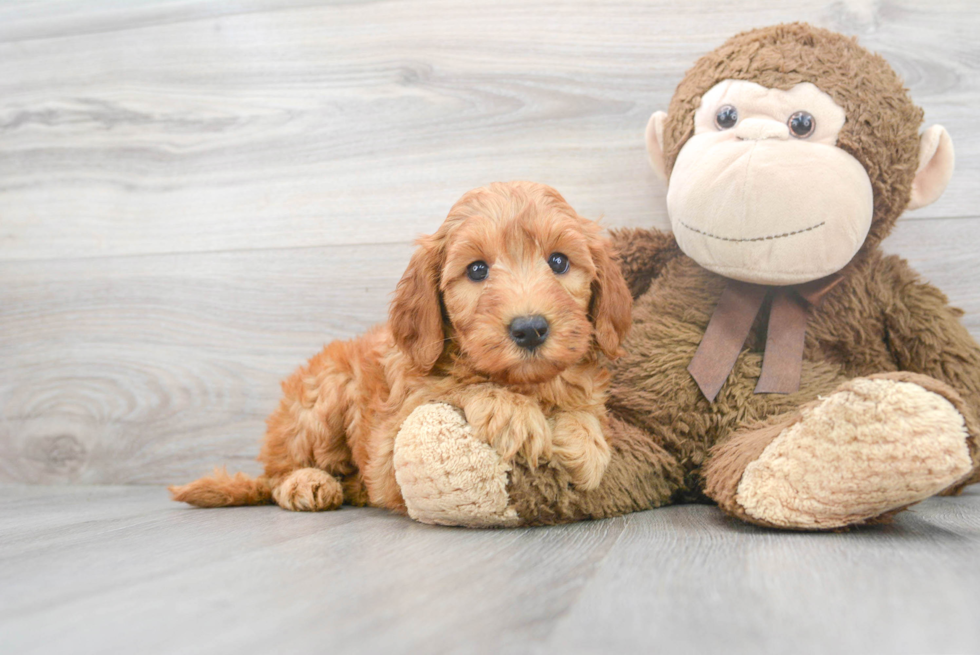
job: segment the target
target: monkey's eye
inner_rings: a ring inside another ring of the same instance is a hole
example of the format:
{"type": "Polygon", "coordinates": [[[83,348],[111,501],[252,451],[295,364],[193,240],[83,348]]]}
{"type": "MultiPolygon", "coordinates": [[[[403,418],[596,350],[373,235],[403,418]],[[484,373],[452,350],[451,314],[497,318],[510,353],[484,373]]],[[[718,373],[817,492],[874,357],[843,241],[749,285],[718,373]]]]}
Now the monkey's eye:
{"type": "Polygon", "coordinates": [[[468,265],[466,269],[466,274],[469,279],[473,281],[481,281],[487,278],[489,271],[489,267],[486,262],[479,260],[468,265]]]}
{"type": "Polygon", "coordinates": [[[569,268],[569,261],[566,255],[557,252],[551,254],[547,260],[550,267],[555,274],[563,274],[567,272],[569,268]]]}
{"type": "Polygon", "coordinates": [[[787,123],[793,136],[799,138],[805,138],[811,135],[814,131],[816,122],[814,118],[810,113],[803,111],[799,111],[791,115],[787,123]]]}
{"type": "Polygon", "coordinates": [[[738,117],[738,113],[735,107],[731,105],[725,105],[720,108],[717,113],[715,118],[715,122],[718,128],[723,130],[732,128],[737,123],[738,117]]]}

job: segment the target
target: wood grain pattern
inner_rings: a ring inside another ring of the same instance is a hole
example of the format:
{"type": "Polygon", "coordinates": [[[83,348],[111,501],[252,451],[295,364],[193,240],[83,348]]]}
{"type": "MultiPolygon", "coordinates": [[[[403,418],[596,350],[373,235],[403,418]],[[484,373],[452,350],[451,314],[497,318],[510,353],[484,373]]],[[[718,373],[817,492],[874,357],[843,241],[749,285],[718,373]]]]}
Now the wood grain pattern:
{"type": "Polygon", "coordinates": [[[752,8],[715,2],[620,2],[601,6],[582,3],[452,2],[277,3],[67,3],[67,13],[14,5],[0,12],[0,140],[0,189],[3,199],[2,259],[25,259],[406,241],[433,227],[463,190],[497,179],[531,178],[558,186],[581,211],[630,225],[664,217],[663,189],[648,170],[641,136],[651,110],[666,107],[675,85],[695,59],[738,30],[781,21],[802,20],[860,35],[867,46],[883,53],[904,76],[930,121],[947,125],[955,140],[961,165],[946,197],[922,216],[978,216],[980,140],[974,125],[980,79],[975,34],[980,22],[972,2],[945,3],[942,12],[918,3],[754,2],[752,8]]]}
{"type": "Polygon", "coordinates": [[[529,178],[553,184],[583,213],[613,225],[665,225],[664,188],[649,171],[641,137],[649,112],[666,104],[687,66],[736,31],[781,21],[803,20],[856,35],[895,64],[931,121],[947,125],[956,143],[958,168],[944,199],[904,218],[885,247],[904,256],[966,310],[965,324],[980,336],[980,301],[975,249],[980,229],[980,137],[974,119],[980,99],[980,15],[970,0],[927,6],[912,2],[649,2],[360,2],[155,0],[141,3],[68,0],[53,5],[13,1],[0,5],[0,482],[170,482],[196,476],[217,462],[252,471],[265,417],[278,399],[278,381],[329,340],[354,336],[385,317],[388,296],[407,261],[415,234],[433,231],[461,192],[495,179],[529,178]]]}
{"type": "Polygon", "coordinates": [[[6,328],[0,336],[0,396],[4,419],[0,425],[0,476],[19,481],[64,482],[162,482],[198,474],[223,461],[249,468],[263,433],[263,421],[278,401],[279,380],[333,339],[352,337],[385,318],[387,299],[405,266],[412,246],[400,245],[240,252],[0,263],[0,276],[7,281],[0,317],[6,328]]]}
{"type": "Polygon", "coordinates": [[[900,516],[890,525],[822,535],[771,532],[736,522],[709,506],[675,506],[604,521],[528,530],[482,531],[425,526],[380,510],[350,508],[319,514],[289,513],[274,507],[197,510],[170,503],[162,489],[153,487],[54,488],[5,486],[0,489],[0,651],[14,653],[127,653],[138,643],[140,653],[322,652],[393,653],[675,653],[979,653],[980,569],[980,493],[975,489],[958,498],[932,498],[900,516]]]}

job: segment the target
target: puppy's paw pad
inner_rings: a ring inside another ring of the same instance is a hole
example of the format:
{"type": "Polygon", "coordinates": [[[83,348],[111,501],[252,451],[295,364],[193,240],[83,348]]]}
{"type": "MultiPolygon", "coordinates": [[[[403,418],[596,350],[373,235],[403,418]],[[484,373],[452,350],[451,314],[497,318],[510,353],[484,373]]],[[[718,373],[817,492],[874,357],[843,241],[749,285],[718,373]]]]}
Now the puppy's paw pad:
{"type": "Polygon", "coordinates": [[[337,509],[343,502],[343,490],[339,481],[324,471],[312,468],[305,468],[290,472],[273,490],[272,495],[277,504],[282,508],[293,511],[320,511],[337,509]]]}
{"type": "Polygon", "coordinates": [[[568,470],[573,484],[580,489],[588,491],[598,488],[609,462],[610,458],[608,451],[603,452],[597,450],[590,453],[574,462],[562,461],[561,456],[558,457],[559,462],[568,470]]]}
{"type": "Polygon", "coordinates": [[[540,461],[550,460],[553,454],[552,432],[547,420],[544,415],[537,406],[530,406],[515,411],[511,418],[511,425],[495,439],[490,440],[499,453],[507,460],[511,460],[519,454],[531,468],[537,467],[540,461]]]}
{"type": "Polygon", "coordinates": [[[590,415],[575,417],[559,417],[554,434],[554,460],[567,470],[574,486],[587,491],[597,488],[611,460],[611,451],[604,437],[598,419],[590,415]]]}
{"type": "Polygon", "coordinates": [[[537,403],[523,396],[507,391],[495,390],[482,397],[471,401],[465,408],[465,416],[476,436],[493,447],[504,460],[511,461],[520,453],[533,468],[541,459],[549,459],[552,454],[551,429],[546,418],[537,403]]]}
{"type": "Polygon", "coordinates": [[[554,459],[567,470],[574,485],[580,489],[588,491],[598,487],[611,459],[611,454],[604,441],[599,445],[593,439],[574,446],[555,447],[554,459]]]}

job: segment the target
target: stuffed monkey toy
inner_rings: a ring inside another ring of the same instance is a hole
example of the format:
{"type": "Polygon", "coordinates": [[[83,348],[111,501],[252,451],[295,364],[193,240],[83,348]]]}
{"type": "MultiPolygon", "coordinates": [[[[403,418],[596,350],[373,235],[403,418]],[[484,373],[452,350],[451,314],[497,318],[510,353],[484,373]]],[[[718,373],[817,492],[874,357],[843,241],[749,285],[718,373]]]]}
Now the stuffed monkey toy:
{"type": "Polygon", "coordinates": [[[955,493],[978,479],[978,410],[980,406],[980,350],[941,291],[922,281],[903,259],[882,254],[879,246],[902,212],[937,200],[953,172],[953,147],[940,125],[918,132],[924,116],[886,60],[859,47],[854,39],[803,24],[789,24],[741,33],[698,61],[680,83],[666,113],[655,112],[646,131],[652,168],[667,182],[667,202],[673,233],[640,229],[615,232],[623,269],[636,301],[626,355],[613,362],[608,435],[613,459],[597,490],[578,490],[559,465],[506,464],[488,447],[475,441],[459,412],[443,404],[420,407],[404,424],[394,447],[397,476],[410,515],[420,521],[471,526],[547,524],[613,516],[681,501],[709,499],[730,515],[764,527],[821,531],[880,520],[933,495],[955,493]]]}

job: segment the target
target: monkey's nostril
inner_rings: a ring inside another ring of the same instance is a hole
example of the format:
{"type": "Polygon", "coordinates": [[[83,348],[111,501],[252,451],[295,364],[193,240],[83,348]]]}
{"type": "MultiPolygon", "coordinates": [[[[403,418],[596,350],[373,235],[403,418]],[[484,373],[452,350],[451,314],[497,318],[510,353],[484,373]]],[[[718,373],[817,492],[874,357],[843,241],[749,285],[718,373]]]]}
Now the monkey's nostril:
{"type": "Polygon", "coordinates": [[[546,341],[549,330],[549,325],[546,319],[542,316],[538,315],[514,318],[509,327],[509,332],[512,340],[520,347],[525,349],[532,350],[546,341]]]}
{"type": "Polygon", "coordinates": [[[770,139],[785,140],[789,139],[789,129],[786,124],[771,119],[749,118],[745,118],[735,129],[736,137],[742,140],[759,141],[770,139]]]}

